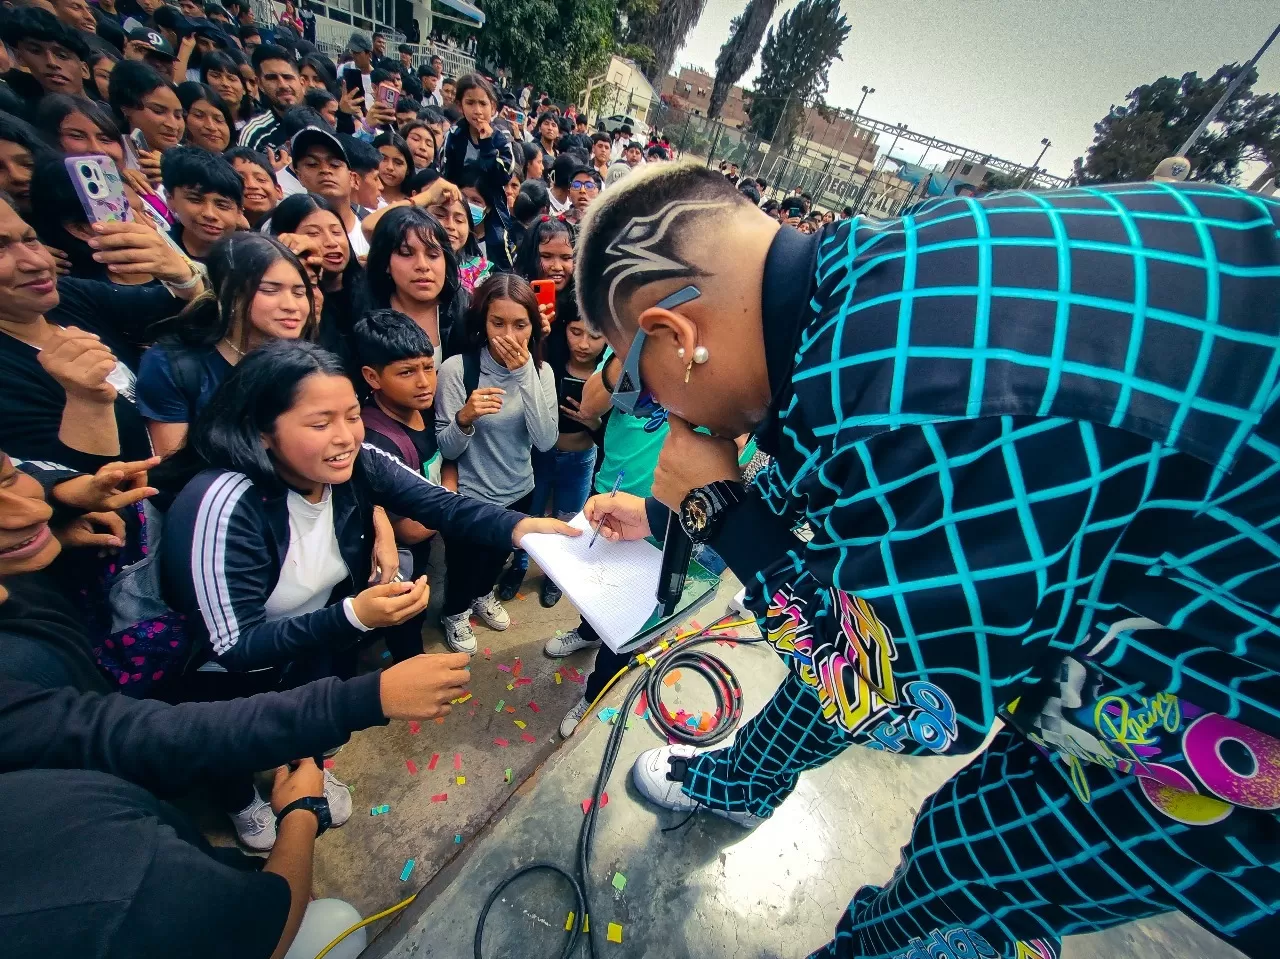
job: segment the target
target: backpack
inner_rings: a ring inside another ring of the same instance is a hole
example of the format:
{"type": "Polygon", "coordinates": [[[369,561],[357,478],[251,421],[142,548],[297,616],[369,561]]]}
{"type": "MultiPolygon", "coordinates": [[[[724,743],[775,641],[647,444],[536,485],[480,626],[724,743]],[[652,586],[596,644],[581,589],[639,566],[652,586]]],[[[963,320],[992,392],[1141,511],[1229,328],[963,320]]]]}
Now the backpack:
{"type": "Polygon", "coordinates": [[[404,426],[385,414],[376,404],[372,402],[361,409],[361,416],[366,426],[390,440],[396,447],[405,463],[416,473],[421,473],[423,465],[418,451],[404,426]]]}
{"type": "Polygon", "coordinates": [[[479,351],[469,351],[462,355],[464,388],[467,399],[478,388],[480,375],[480,356],[479,351]]]}

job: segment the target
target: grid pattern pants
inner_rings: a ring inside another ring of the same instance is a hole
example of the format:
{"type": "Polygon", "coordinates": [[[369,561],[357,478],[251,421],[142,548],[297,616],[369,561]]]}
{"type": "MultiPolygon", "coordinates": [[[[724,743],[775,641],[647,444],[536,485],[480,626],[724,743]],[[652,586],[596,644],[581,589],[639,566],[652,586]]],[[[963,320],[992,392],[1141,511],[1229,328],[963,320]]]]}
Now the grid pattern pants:
{"type": "MultiPolygon", "coordinates": [[[[1249,956],[1273,956],[1280,933],[1280,822],[1273,814],[1232,807],[1226,817],[1209,825],[1187,825],[1161,813],[1147,798],[1139,780],[1091,764],[1081,772],[1091,800],[1082,803],[1051,757],[1008,729],[923,804],[897,870],[885,887],[862,887],[838,923],[834,940],[814,955],[815,959],[996,959],[1051,959],[1061,954],[1061,937],[1105,928],[1178,909],[1249,956]]],[[[800,773],[830,760],[853,740],[821,718],[817,695],[793,675],[787,678],[764,710],[744,726],[733,747],[701,755],[689,768],[683,791],[708,806],[769,815],[793,789],[800,773]]]]}

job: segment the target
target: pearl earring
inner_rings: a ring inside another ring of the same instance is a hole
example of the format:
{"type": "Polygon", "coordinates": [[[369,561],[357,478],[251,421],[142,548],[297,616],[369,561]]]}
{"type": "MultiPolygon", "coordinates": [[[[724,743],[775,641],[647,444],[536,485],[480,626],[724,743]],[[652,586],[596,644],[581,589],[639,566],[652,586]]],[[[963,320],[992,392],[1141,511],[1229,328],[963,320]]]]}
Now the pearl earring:
{"type": "Polygon", "coordinates": [[[695,348],[693,355],[693,362],[699,365],[705,364],[709,358],[709,352],[705,346],[699,346],[695,348]]]}
{"type": "Polygon", "coordinates": [[[683,347],[679,347],[677,351],[678,356],[680,359],[684,359],[686,352],[683,347]]]}

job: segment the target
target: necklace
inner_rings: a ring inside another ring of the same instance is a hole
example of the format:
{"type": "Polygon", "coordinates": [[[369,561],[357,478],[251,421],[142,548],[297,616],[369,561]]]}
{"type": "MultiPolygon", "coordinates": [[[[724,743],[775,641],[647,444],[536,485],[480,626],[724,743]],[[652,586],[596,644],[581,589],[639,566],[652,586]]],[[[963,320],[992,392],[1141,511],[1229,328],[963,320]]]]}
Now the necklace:
{"type": "Polygon", "coordinates": [[[228,338],[224,337],[221,342],[226,345],[239,357],[242,358],[246,355],[244,351],[235,346],[228,338]]]}

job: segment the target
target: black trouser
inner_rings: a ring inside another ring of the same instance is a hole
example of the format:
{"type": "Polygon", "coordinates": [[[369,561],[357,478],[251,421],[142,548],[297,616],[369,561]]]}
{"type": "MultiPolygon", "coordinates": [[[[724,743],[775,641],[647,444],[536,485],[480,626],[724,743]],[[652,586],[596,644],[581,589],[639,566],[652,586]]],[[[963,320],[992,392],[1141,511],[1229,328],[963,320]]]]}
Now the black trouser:
{"type": "MultiPolygon", "coordinates": [[[[470,608],[473,601],[491,591],[511,551],[510,547],[496,549],[460,541],[456,538],[446,542],[446,596],[441,615],[450,616],[459,614],[470,608]]],[[[520,512],[527,512],[532,501],[533,490],[505,507],[520,512]]]]}
{"type": "MultiPolygon", "coordinates": [[[[588,702],[593,702],[611,678],[626,664],[632,654],[616,653],[601,642],[591,672],[587,679],[584,690],[584,695],[588,702]]],[[[599,639],[598,633],[583,618],[576,630],[582,638],[594,641],[599,639]]]]}

